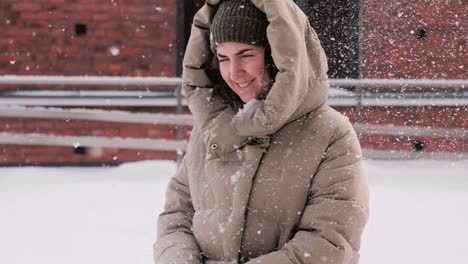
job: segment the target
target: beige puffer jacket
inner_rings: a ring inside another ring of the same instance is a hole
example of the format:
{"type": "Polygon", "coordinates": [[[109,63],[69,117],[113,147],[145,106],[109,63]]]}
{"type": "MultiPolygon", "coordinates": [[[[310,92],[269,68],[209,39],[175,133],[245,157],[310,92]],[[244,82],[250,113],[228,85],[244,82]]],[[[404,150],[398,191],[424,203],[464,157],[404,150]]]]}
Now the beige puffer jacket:
{"type": "Polygon", "coordinates": [[[209,264],[236,263],[290,264],[307,263],[358,263],[361,236],[368,216],[368,198],[367,181],[362,171],[361,151],[355,132],[347,119],[326,105],[328,85],[326,59],[316,34],[310,26],[306,17],[291,0],[251,0],[257,7],[266,13],[270,23],[267,33],[275,63],[279,70],[273,86],[265,99],[252,101],[238,114],[212,93],[213,84],[205,72],[214,59],[209,43],[209,27],[220,0],[208,0],[196,15],[184,61],[184,87],[188,104],[195,118],[195,123],[186,155],[178,171],[168,185],[165,208],[158,221],[158,239],[155,245],[155,261],[162,264],[203,263],[209,264]]]}

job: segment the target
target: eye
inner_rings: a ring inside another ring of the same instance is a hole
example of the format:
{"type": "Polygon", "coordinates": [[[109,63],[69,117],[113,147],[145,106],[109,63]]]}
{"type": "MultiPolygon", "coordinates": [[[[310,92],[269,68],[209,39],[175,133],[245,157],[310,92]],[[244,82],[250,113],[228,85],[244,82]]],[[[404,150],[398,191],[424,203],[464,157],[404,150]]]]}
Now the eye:
{"type": "Polygon", "coordinates": [[[246,55],[242,55],[241,58],[242,59],[246,59],[251,57],[255,57],[254,56],[253,54],[244,54],[246,55]]]}
{"type": "Polygon", "coordinates": [[[220,63],[223,62],[230,60],[227,58],[219,58],[218,56],[218,60],[220,63]]]}

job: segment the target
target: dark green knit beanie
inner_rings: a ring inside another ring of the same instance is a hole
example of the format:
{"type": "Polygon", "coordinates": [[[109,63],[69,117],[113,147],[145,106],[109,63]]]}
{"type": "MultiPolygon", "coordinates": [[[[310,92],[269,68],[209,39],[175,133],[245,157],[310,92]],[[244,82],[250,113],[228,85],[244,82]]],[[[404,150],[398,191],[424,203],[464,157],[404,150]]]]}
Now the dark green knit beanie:
{"type": "Polygon", "coordinates": [[[210,42],[213,49],[218,45],[224,42],[239,42],[265,48],[269,47],[266,31],[268,24],[269,23],[265,14],[260,10],[249,0],[225,0],[222,1],[210,27],[210,42]]]}

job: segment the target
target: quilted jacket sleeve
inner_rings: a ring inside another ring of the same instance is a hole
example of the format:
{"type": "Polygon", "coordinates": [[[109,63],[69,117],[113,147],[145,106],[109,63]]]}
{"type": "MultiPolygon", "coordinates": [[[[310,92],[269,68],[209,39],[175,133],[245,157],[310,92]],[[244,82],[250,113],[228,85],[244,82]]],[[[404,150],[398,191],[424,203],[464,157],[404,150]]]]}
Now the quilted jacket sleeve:
{"type": "Polygon", "coordinates": [[[194,211],[189,190],[186,172],[186,163],[184,159],[181,164],[176,174],[169,182],[167,190],[164,210],[160,215],[158,221],[158,232],[157,241],[154,246],[154,253],[155,263],[160,264],[193,264],[202,263],[202,255],[191,230],[194,211]]]}
{"type": "Polygon", "coordinates": [[[363,174],[360,148],[357,137],[352,129],[348,129],[347,131],[338,135],[329,146],[319,167],[313,178],[306,207],[297,230],[293,238],[281,249],[259,257],[248,262],[250,264],[258,263],[279,264],[329,263],[342,264],[354,264],[359,262],[360,239],[368,217],[368,192],[367,179],[363,174]]]}

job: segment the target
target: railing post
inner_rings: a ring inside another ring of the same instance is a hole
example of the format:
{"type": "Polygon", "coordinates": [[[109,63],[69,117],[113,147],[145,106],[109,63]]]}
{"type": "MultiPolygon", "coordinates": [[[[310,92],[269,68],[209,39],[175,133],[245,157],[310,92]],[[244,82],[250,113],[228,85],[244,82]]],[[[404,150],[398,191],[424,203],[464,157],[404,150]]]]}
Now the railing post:
{"type": "MultiPolygon", "coordinates": [[[[355,108],[356,116],[355,125],[359,128],[362,123],[364,118],[363,117],[362,108],[363,110],[363,91],[362,84],[358,83],[355,87],[356,87],[355,93],[356,99],[356,104],[355,108]]],[[[362,136],[362,131],[358,130],[357,133],[358,139],[361,140],[362,136]]]]}
{"type": "MultiPolygon", "coordinates": [[[[176,114],[178,115],[182,114],[183,110],[182,101],[182,85],[180,84],[175,87],[176,99],[177,104],[176,107],[176,114]]],[[[183,138],[181,125],[177,124],[176,127],[176,140],[180,140],[183,138]]],[[[182,150],[177,149],[176,152],[177,154],[176,161],[179,166],[183,156],[182,150]]]]}

